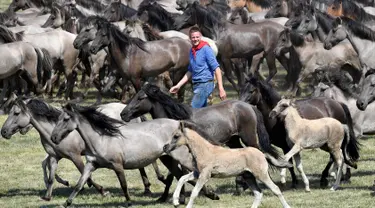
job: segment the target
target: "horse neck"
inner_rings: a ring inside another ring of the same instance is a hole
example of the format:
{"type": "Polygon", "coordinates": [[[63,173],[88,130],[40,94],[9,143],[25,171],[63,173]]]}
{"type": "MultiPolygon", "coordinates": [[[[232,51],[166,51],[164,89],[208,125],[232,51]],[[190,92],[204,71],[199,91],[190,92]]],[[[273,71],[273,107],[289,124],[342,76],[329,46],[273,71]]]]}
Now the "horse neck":
{"type": "Polygon", "coordinates": [[[199,162],[204,161],[209,158],[212,157],[212,148],[215,146],[213,145],[203,138],[196,132],[193,131],[189,129],[184,129],[189,132],[191,132],[192,136],[187,137],[187,145],[189,149],[192,154],[195,164],[197,164],[199,167],[199,162]]]}
{"type": "MultiPolygon", "coordinates": [[[[90,123],[85,119],[80,118],[79,121],[79,123],[77,129],[76,129],[82,138],[85,143],[86,149],[94,155],[97,155],[96,147],[101,147],[101,144],[104,136],[99,135],[92,127],[90,123]]],[[[107,139],[109,138],[104,138],[107,139]]]]}
{"type": "Polygon", "coordinates": [[[51,122],[41,121],[43,120],[37,120],[34,116],[30,114],[30,122],[33,126],[38,132],[40,135],[40,139],[41,137],[42,144],[46,144],[45,143],[53,147],[56,145],[51,141],[51,135],[54,128],[56,124],[52,124],[51,122]]]}
{"type": "MultiPolygon", "coordinates": [[[[361,66],[361,68],[365,69],[367,68],[366,60],[363,59],[363,55],[362,51],[365,51],[366,47],[370,46],[369,45],[362,43],[366,41],[369,42],[371,41],[369,40],[364,40],[356,36],[355,34],[351,33],[349,29],[346,29],[347,33],[347,38],[351,44],[353,48],[358,55],[361,66]]],[[[372,67],[373,66],[369,66],[367,67],[372,67]]]]}
{"type": "Polygon", "coordinates": [[[158,102],[152,102],[152,107],[149,113],[150,113],[153,119],[162,118],[168,118],[168,116],[162,104],[158,102]]]}
{"type": "Polygon", "coordinates": [[[287,114],[285,118],[285,121],[286,129],[293,129],[297,126],[300,126],[302,124],[302,120],[303,120],[299,114],[296,108],[294,107],[289,107],[286,109],[285,110],[287,114]]]}
{"type": "MultiPolygon", "coordinates": [[[[111,41],[111,42],[108,47],[108,48],[113,60],[115,61],[118,67],[120,67],[120,69],[124,69],[128,70],[129,62],[130,61],[127,53],[125,54],[121,51],[118,45],[112,40],[111,41]]],[[[130,48],[126,50],[130,51],[134,49],[131,47],[136,47],[136,46],[129,45],[130,48]]],[[[119,70],[121,74],[122,72],[123,74],[123,70],[119,70]]]]}

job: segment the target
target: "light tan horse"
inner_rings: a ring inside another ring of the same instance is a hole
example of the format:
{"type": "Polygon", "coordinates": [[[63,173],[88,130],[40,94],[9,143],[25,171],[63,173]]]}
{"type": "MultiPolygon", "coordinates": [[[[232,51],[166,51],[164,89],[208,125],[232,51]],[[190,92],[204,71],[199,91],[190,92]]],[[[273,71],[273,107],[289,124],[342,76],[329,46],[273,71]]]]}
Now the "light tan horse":
{"type": "MultiPolygon", "coordinates": [[[[264,154],[258,149],[251,147],[236,149],[229,149],[219,146],[211,144],[207,139],[211,138],[194,124],[186,121],[181,121],[178,129],[172,134],[173,138],[170,144],[164,145],[164,151],[167,153],[182,145],[187,145],[193,157],[195,167],[194,171],[181,177],[173,195],[173,203],[176,207],[179,204],[178,199],[182,186],[188,181],[199,178],[193,190],[187,207],[189,208],[193,207],[194,200],[203,186],[211,177],[224,178],[240,175],[242,175],[248,184],[252,189],[254,193],[255,199],[252,205],[252,208],[257,208],[260,204],[262,196],[262,191],[259,187],[256,180],[257,179],[264,183],[274,194],[278,196],[284,208],[290,208],[283,196],[278,186],[274,184],[269,175],[268,170],[268,163],[264,154]]],[[[282,161],[272,160],[271,163],[278,167],[287,167],[291,165],[286,161],[280,160],[282,161]]]]}
{"type": "MultiPolygon", "coordinates": [[[[343,163],[344,158],[345,163],[352,167],[357,168],[357,165],[346,159],[347,149],[347,140],[349,137],[349,130],[347,126],[342,124],[337,120],[329,117],[311,120],[301,118],[297,110],[293,101],[289,99],[281,99],[272,111],[269,116],[274,119],[277,116],[284,120],[285,126],[287,133],[287,143],[293,148],[286,154],[284,159],[288,161],[293,157],[295,161],[297,169],[301,173],[305,186],[305,191],[310,191],[308,179],[303,170],[301,159],[299,152],[305,149],[309,149],[320,148],[330,153],[333,157],[338,168],[336,181],[331,190],[335,190],[339,187],[342,173],[343,163]]],[[[283,169],[284,173],[287,170],[283,169]]]]}

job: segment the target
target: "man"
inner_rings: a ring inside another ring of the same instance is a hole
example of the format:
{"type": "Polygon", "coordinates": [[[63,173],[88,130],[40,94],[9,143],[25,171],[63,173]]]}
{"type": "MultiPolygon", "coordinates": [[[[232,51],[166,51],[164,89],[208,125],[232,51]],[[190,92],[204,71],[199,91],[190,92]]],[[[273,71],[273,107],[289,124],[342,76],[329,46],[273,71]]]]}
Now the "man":
{"type": "Polygon", "coordinates": [[[207,99],[214,90],[214,72],[217,79],[219,90],[219,95],[222,100],[226,99],[226,93],[224,89],[222,79],[221,70],[214,54],[210,46],[205,42],[201,40],[202,35],[198,27],[192,27],[189,32],[189,36],[192,44],[192,48],[190,52],[190,63],[187,72],[177,85],[173,86],[170,90],[170,93],[177,93],[181,86],[185,84],[192,77],[193,91],[194,95],[191,104],[193,108],[201,108],[207,106],[207,99]]]}

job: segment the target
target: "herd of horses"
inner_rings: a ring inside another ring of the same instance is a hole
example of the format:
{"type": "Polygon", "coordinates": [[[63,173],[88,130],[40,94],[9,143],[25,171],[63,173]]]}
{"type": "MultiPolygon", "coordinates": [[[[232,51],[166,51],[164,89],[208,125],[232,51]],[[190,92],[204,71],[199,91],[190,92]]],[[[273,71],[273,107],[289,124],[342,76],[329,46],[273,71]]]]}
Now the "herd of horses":
{"type": "Polygon", "coordinates": [[[42,199],[51,200],[55,180],[68,187],[70,183],[56,173],[59,161],[64,158],[71,160],[82,175],[64,206],[69,206],[86,183],[94,187],[102,195],[108,194],[105,188],[91,179],[91,175],[96,169],[107,168],[115,171],[127,202],[132,202],[123,169],[139,169],[144,185],[144,194],[150,194],[150,183],[144,168],[152,164],[158,179],[165,184],[164,192],[158,201],[166,202],[174,178],[179,180],[173,196],[174,206],[185,203],[185,182],[191,183],[194,187],[187,208],[191,206],[201,190],[209,199],[218,200],[219,196],[205,184],[211,177],[236,177],[236,195],[248,188],[252,189],[255,198],[252,207],[259,207],[263,193],[257,181],[264,183],[279,199],[283,207],[289,207],[279,188],[270,178],[268,171],[269,165],[280,168],[281,184],[286,184],[286,167],[290,172],[294,189],[298,181],[292,163],[293,159],[305,185],[305,190],[310,191],[309,181],[303,169],[300,152],[305,149],[321,148],[329,153],[330,159],[322,173],[320,187],[327,187],[330,171],[335,172],[336,179],[331,190],[337,190],[342,180],[350,180],[352,168],[356,168],[360,155],[360,138],[375,133],[373,112],[375,96],[375,58],[372,52],[375,48],[375,6],[373,0],[199,0],[67,0],[13,0],[6,11],[0,13],[0,77],[3,87],[0,96],[1,108],[9,115],[1,129],[1,135],[8,139],[18,132],[26,135],[32,127],[37,130],[47,155],[42,164],[46,191],[42,199]],[[177,100],[168,94],[167,90],[179,81],[187,71],[191,44],[187,35],[190,27],[198,25],[204,37],[216,55],[224,75],[238,93],[238,99],[223,101],[204,108],[194,109],[183,103],[185,91],[181,88],[177,100]],[[284,99],[274,88],[277,71],[276,59],[286,71],[284,86],[289,97],[300,96],[303,85],[312,96],[301,99],[284,99]],[[58,109],[41,98],[30,97],[30,92],[39,97],[46,95],[52,98],[64,94],[69,103],[58,109]],[[96,104],[88,107],[79,105],[92,85],[98,90],[96,104]],[[100,104],[103,96],[119,99],[122,103],[100,104]],[[167,178],[160,172],[157,163],[158,158],[169,171],[167,178]],[[268,77],[263,77],[260,73],[264,59],[268,68],[268,77]],[[79,76],[81,95],[74,93],[79,76]],[[276,147],[282,148],[284,157],[277,151],[276,147]],[[148,112],[153,120],[145,119],[148,112]],[[54,95],[54,87],[60,88],[54,95]],[[84,154],[86,163],[81,159],[84,154]]]}

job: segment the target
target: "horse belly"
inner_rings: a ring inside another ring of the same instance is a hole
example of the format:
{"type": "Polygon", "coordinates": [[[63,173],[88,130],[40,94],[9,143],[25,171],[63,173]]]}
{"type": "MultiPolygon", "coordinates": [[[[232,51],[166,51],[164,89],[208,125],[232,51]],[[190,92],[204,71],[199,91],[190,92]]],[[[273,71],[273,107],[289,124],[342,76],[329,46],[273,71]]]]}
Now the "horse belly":
{"type": "Polygon", "coordinates": [[[3,79],[8,77],[14,74],[22,68],[22,58],[20,53],[16,53],[19,51],[13,52],[11,51],[13,50],[9,50],[3,53],[0,49],[0,54],[2,54],[0,60],[0,79],[3,79]]]}

